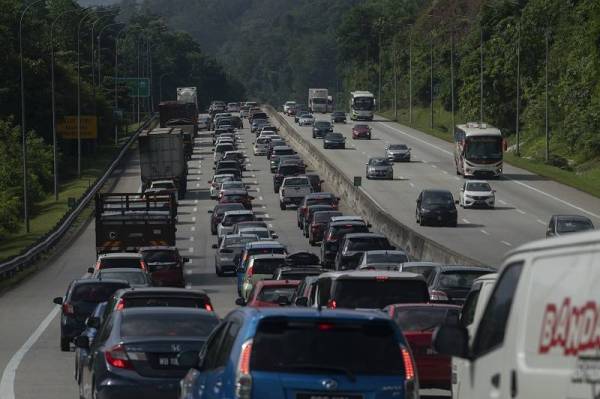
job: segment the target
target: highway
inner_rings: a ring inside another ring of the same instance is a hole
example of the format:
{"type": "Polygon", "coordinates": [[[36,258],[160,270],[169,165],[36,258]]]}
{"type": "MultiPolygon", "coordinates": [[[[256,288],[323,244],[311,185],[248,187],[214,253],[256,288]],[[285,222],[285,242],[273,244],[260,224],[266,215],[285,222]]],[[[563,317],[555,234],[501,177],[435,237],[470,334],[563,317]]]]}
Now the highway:
{"type": "MultiPolygon", "coordinates": [[[[600,225],[600,199],[518,168],[505,164],[503,178],[489,182],[496,191],[496,209],[458,209],[458,228],[419,226],[415,221],[416,199],[421,190],[429,188],[449,189],[456,197],[464,178],[455,174],[452,144],[414,129],[380,118],[373,122],[367,122],[373,129],[372,140],[351,140],[351,130],[354,123],[350,120],[345,124],[336,124],[334,130],[343,133],[347,139],[346,150],[323,150],[320,139],[312,139],[311,127],[295,125],[293,118],[285,116],[286,120],[308,140],[312,140],[323,154],[335,163],[348,177],[361,176],[363,188],[387,211],[396,217],[401,222],[427,237],[453,250],[491,266],[498,266],[507,251],[529,241],[544,238],[548,222],[552,214],[581,214],[590,218],[596,226],[600,225]],[[365,165],[369,157],[385,155],[385,143],[405,143],[413,150],[411,163],[396,163],[394,167],[394,181],[365,180],[365,165]]],[[[329,120],[331,115],[315,114],[315,120],[329,120]]]]}

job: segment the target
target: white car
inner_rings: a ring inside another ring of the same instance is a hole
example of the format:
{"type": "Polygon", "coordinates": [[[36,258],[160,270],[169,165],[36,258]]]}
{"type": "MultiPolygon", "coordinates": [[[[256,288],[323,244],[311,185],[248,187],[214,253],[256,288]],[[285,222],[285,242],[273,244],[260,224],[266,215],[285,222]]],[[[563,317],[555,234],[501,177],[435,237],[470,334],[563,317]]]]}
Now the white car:
{"type": "Polygon", "coordinates": [[[238,230],[239,234],[248,235],[254,235],[258,236],[259,240],[263,241],[264,240],[273,240],[278,238],[277,234],[267,228],[263,227],[245,227],[238,230]]]}
{"type": "Polygon", "coordinates": [[[461,186],[459,194],[459,205],[464,208],[475,207],[481,207],[494,208],[495,204],[495,190],[492,189],[488,182],[476,180],[468,180],[461,186]]]}
{"type": "Polygon", "coordinates": [[[214,175],[212,180],[209,181],[210,187],[209,192],[210,190],[210,197],[213,199],[219,198],[218,197],[220,190],[221,184],[226,181],[231,181],[235,179],[235,178],[233,174],[217,174],[219,175],[214,175]]]}
{"type": "Polygon", "coordinates": [[[197,125],[199,130],[206,129],[204,130],[208,130],[210,126],[210,117],[208,116],[202,115],[198,117],[198,120],[197,125]]]}
{"type": "Polygon", "coordinates": [[[235,102],[232,102],[227,104],[227,111],[230,112],[239,112],[240,110],[240,104],[235,102]]]}
{"type": "Polygon", "coordinates": [[[305,114],[299,118],[298,123],[301,126],[312,126],[314,123],[315,119],[313,115],[311,114],[305,114]]]}
{"type": "Polygon", "coordinates": [[[236,210],[234,211],[229,211],[224,213],[222,221],[218,224],[217,229],[217,234],[219,243],[225,235],[229,234],[234,230],[234,225],[240,222],[243,222],[255,220],[254,212],[250,210],[236,210]]]}
{"type": "Polygon", "coordinates": [[[300,204],[305,196],[312,193],[312,187],[307,176],[292,176],[284,178],[279,189],[280,210],[285,210],[288,205],[296,205],[300,204]]]}
{"type": "Polygon", "coordinates": [[[268,138],[264,137],[260,136],[262,137],[257,138],[254,144],[253,151],[255,156],[263,156],[267,154],[268,145],[270,140],[268,138]]]}
{"type": "Polygon", "coordinates": [[[283,112],[287,115],[290,110],[290,109],[294,108],[295,110],[296,105],[297,105],[295,101],[288,101],[284,104],[283,108],[283,112]]]}

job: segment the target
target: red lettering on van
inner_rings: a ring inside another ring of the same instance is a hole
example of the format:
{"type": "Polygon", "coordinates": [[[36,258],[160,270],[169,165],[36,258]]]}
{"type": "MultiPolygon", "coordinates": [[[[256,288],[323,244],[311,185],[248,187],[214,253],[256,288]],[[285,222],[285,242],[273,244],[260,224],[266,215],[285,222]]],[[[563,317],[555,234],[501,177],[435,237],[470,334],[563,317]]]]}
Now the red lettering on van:
{"type": "Polygon", "coordinates": [[[564,355],[571,356],[575,356],[579,353],[587,350],[600,348],[600,310],[595,301],[589,301],[579,307],[571,305],[571,298],[565,298],[559,309],[556,304],[551,303],[547,305],[543,316],[538,350],[541,355],[550,352],[554,347],[562,348],[564,355]]]}

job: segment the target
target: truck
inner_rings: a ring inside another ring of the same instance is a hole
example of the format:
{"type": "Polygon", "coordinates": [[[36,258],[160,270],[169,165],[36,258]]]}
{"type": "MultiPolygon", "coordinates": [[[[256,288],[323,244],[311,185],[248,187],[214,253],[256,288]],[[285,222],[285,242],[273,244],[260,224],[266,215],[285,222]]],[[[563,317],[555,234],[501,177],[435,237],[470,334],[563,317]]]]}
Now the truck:
{"type": "Polygon", "coordinates": [[[350,93],[350,117],[352,121],[359,120],[367,120],[372,121],[374,114],[376,102],[374,95],[368,91],[355,91],[350,93]]]}
{"type": "Polygon", "coordinates": [[[177,102],[183,104],[187,104],[194,103],[196,110],[196,114],[200,113],[199,112],[198,106],[197,91],[197,87],[177,87],[177,102]]]}
{"type": "Polygon", "coordinates": [[[178,189],[179,198],[184,198],[187,188],[187,172],[188,172],[186,160],[184,134],[181,128],[177,127],[168,127],[164,128],[157,128],[141,132],[138,137],[138,143],[140,159],[142,186],[144,189],[150,186],[151,182],[157,180],[173,180],[178,189]]]}
{"type": "Polygon", "coordinates": [[[292,176],[284,178],[279,189],[279,195],[280,209],[285,211],[288,205],[294,205],[298,206],[302,201],[305,196],[312,193],[312,187],[307,176],[292,176]]]}
{"type": "Polygon", "coordinates": [[[129,193],[98,193],[95,197],[95,223],[96,253],[135,251],[142,247],[162,245],[167,246],[174,246],[176,239],[176,211],[177,207],[174,193],[165,194],[129,193]]]}
{"type": "Polygon", "coordinates": [[[327,112],[330,113],[334,112],[335,104],[333,98],[333,96],[329,95],[327,98],[327,112]]]}
{"type": "Polygon", "coordinates": [[[326,113],[328,109],[328,89],[324,88],[309,88],[308,103],[308,107],[311,113],[326,113]]]}

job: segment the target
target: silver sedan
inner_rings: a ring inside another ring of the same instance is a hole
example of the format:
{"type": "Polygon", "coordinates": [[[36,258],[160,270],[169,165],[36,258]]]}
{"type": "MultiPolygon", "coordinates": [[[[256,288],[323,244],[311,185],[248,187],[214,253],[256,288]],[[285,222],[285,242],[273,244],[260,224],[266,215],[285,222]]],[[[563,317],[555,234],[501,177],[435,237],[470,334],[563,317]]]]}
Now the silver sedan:
{"type": "Polygon", "coordinates": [[[379,157],[375,157],[369,159],[368,163],[366,163],[366,179],[386,179],[393,180],[393,165],[387,158],[379,157]]]}

